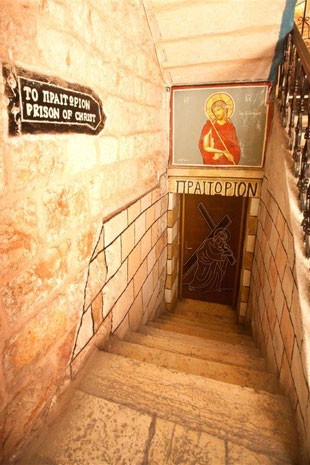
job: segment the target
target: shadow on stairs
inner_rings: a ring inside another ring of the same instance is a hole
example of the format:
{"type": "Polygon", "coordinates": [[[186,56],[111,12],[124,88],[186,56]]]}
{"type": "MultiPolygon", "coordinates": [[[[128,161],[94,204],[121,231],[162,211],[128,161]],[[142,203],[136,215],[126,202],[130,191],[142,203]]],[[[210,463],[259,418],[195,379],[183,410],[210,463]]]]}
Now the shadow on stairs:
{"type": "Polygon", "coordinates": [[[253,465],[298,465],[298,444],[293,416],[288,400],[280,394],[277,381],[273,374],[267,372],[264,360],[255,346],[250,334],[235,323],[235,312],[227,306],[184,300],[178,304],[175,312],[163,314],[137,331],[127,334],[123,340],[112,337],[105,351],[97,351],[86,366],[66,408],[19,463],[21,465],[253,465]]]}

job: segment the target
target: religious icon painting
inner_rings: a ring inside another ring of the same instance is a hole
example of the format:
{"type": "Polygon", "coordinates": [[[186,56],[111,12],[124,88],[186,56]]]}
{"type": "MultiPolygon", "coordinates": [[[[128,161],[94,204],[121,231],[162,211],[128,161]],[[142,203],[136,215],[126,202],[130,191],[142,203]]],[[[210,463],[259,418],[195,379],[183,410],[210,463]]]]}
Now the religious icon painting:
{"type": "Polygon", "coordinates": [[[215,85],[211,86],[204,85],[172,87],[171,96],[171,127],[170,166],[190,166],[255,167],[259,168],[263,166],[268,124],[268,102],[270,87],[269,83],[259,83],[215,85]]]}

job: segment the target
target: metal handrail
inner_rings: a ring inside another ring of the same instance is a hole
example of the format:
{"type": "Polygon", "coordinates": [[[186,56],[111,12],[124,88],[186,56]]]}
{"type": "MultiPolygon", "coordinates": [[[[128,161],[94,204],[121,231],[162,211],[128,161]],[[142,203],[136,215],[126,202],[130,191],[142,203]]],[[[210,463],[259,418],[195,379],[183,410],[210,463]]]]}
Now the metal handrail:
{"type": "Polygon", "coordinates": [[[298,28],[295,23],[293,30],[287,37],[283,60],[278,69],[278,77],[277,96],[282,117],[282,123],[288,133],[289,139],[289,148],[292,154],[294,169],[294,175],[298,180],[297,185],[298,187],[299,205],[303,215],[302,224],[306,257],[310,259],[310,100],[309,96],[310,90],[310,53],[300,33],[298,28]]]}
{"type": "Polygon", "coordinates": [[[310,76],[310,68],[309,51],[301,34],[296,24],[295,23],[293,29],[292,33],[293,37],[293,41],[295,44],[298,51],[299,56],[301,60],[305,71],[308,76],[310,76]]]}

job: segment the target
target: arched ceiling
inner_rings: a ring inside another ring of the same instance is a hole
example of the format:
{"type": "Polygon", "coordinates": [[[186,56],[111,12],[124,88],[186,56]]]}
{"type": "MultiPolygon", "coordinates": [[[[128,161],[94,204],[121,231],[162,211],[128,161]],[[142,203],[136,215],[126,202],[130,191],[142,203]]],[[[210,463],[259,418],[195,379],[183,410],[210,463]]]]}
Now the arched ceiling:
{"type": "Polygon", "coordinates": [[[283,14],[287,4],[286,0],[143,0],[145,9],[165,83],[171,85],[207,83],[260,80],[267,80],[270,70],[280,32],[283,14]]]}

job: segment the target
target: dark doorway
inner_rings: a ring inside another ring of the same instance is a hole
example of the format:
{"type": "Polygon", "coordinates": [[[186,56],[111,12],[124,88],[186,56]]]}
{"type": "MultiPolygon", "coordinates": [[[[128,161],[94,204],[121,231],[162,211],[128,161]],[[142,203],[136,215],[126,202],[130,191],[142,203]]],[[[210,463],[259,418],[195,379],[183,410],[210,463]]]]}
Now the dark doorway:
{"type": "Polygon", "coordinates": [[[203,195],[183,195],[182,221],[183,225],[182,244],[182,297],[197,300],[220,303],[235,306],[238,293],[242,253],[242,247],[244,240],[244,221],[248,199],[241,197],[207,196],[203,195]]]}

